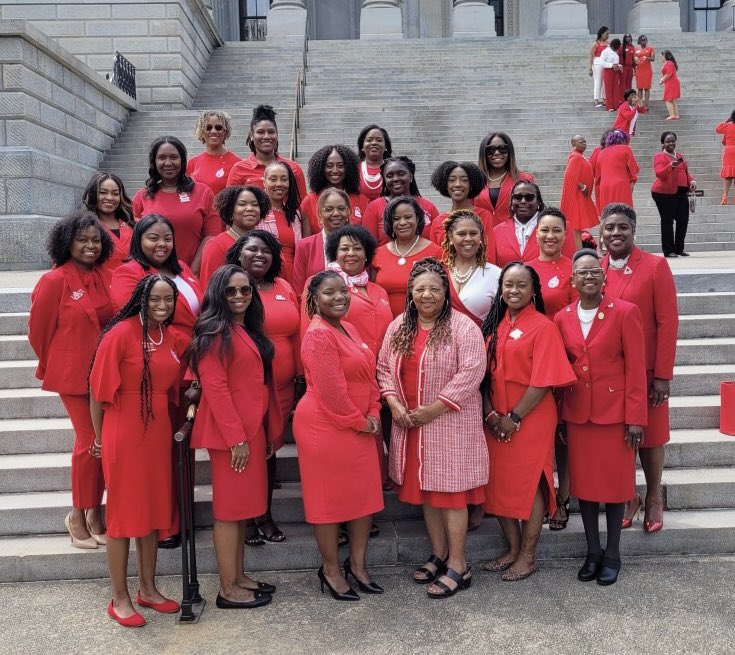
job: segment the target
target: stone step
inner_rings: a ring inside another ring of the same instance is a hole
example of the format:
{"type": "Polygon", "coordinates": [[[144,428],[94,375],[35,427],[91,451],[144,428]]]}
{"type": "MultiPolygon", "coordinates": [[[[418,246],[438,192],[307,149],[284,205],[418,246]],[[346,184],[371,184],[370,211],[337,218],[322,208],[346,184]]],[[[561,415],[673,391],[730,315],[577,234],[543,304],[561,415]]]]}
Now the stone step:
{"type": "Polygon", "coordinates": [[[687,292],[677,294],[677,302],[680,315],[700,315],[704,314],[711,315],[730,314],[735,313],[735,292],[728,292],[722,291],[713,296],[712,294],[696,292],[687,292]]]}
{"type": "MultiPolygon", "coordinates": [[[[728,364],[674,366],[674,379],[671,385],[671,392],[673,396],[720,395],[720,383],[724,381],[735,380],[735,363],[726,363],[728,364]]],[[[735,361],[735,356],[730,359],[735,361]]]]}
{"type": "Polygon", "coordinates": [[[682,366],[700,364],[726,364],[735,362],[735,338],[709,338],[705,339],[679,340],[677,344],[676,364],[682,366]]]}
{"type": "Polygon", "coordinates": [[[0,361],[15,360],[29,360],[35,358],[35,354],[25,334],[16,335],[4,335],[0,336],[0,361]]]}
{"type": "Polygon", "coordinates": [[[27,334],[28,329],[27,325],[29,316],[28,312],[15,312],[11,313],[0,313],[0,336],[11,335],[16,335],[27,334]]]}
{"type": "Polygon", "coordinates": [[[721,337],[730,337],[735,336],[735,314],[722,314],[718,315],[700,314],[682,315],[679,318],[679,339],[691,339],[721,337]]]}
{"type": "Polygon", "coordinates": [[[38,418],[4,419],[0,420],[0,455],[19,455],[41,453],[70,453],[72,449],[74,440],[74,433],[68,416],[63,418],[38,418]]]}
{"type": "Polygon", "coordinates": [[[670,407],[670,426],[672,430],[685,429],[702,429],[719,428],[720,399],[719,395],[683,396],[672,396],[669,401],[670,407]]]}
{"type": "Polygon", "coordinates": [[[35,372],[37,365],[37,360],[10,360],[4,361],[0,360],[0,388],[6,388],[40,387],[41,381],[35,378],[35,372]]]}
{"type": "Polygon", "coordinates": [[[65,409],[58,395],[53,392],[48,392],[38,388],[18,388],[16,389],[0,389],[0,419],[45,418],[61,418],[66,417],[65,409]]]}

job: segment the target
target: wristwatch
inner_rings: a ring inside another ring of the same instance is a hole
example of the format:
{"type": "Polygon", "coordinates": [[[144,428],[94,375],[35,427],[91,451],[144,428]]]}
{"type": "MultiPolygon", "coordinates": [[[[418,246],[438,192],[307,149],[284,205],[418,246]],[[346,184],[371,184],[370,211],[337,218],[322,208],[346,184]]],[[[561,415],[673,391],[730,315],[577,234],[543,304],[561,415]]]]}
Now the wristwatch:
{"type": "Polygon", "coordinates": [[[509,412],[508,416],[515,425],[516,426],[516,430],[520,430],[521,426],[521,418],[516,412],[512,411],[510,412],[509,412]]]}

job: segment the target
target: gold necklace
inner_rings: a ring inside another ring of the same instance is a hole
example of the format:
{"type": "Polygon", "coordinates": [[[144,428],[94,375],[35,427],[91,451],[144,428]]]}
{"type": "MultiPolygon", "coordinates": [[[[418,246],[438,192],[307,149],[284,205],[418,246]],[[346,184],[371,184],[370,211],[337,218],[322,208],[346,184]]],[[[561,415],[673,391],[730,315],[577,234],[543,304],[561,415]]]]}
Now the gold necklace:
{"type": "Polygon", "coordinates": [[[488,176],[488,181],[495,182],[502,180],[506,177],[507,173],[507,171],[500,176],[495,178],[488,176]]]}

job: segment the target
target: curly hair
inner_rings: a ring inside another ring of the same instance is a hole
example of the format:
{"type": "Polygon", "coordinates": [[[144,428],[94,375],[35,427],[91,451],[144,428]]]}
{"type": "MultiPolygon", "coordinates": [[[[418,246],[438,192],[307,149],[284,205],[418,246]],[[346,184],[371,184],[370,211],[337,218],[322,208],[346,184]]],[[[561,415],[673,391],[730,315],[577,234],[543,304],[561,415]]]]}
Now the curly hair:
{"type": "Polygon", "coordinates": [[[383,128],[375,124],[370,124],[363,128],[360,132],[357,139],[357,149],[360,160],[365,160],[366,157],[363,148],[365,140],[369,132],[376,129],[382,133],[385,146],[384,159],[391,158],[392,156],[392,143],[387,131],[383,128]]]}
{"type": "MultiPolygon", "coordinates": [[[[482,333],[487,342],[488,358],[489,364],[487,372],[491,373],[497,365],[498,329],[508,309],[507,305],[502,296],[503,286],[505,274],[512,268],[519,267],[527,271],[531,277],[533,294],[532,300],[538,313],[545,314],[545,309],[539,275],[534,269],[521,261],[514,261],[507,264],[500,273],[496,294],[488,314],[482,323],[482,333]]],[[[492,399],[492,383],[486,385],[488,397],[492,399]]]]}
{"type": "Polygon", "coordinates": [[[148,425],[150,420],[155,419],[152,402],[154,393],[150,367],[151,352],[148,346],[148,306],[150,293],[154,285],[160,281],[167,283],[171,287],[173,294],[173,304],[171,314],[167,320],[162,322],[162,326],[168,326],[173,321],[179,291],[173,281],[165,276],[157,274],[146,276],[138,282],[129,300],[110,321],[98,336],[95,350],[90,365],[90,374],[100,345],[105,335],[120,322],[139,315],[144,338],[141,344],[143,359],[143,368],[140,386],[140,416],[144,426],[144,432],[148,425]]]}
{"type": "Polygon", "coordinates": [[[635,210],[631,206],[624,203],[611,203],[605,206],[601,214],[600,223],[601,228],[608,217],[614,214],[622,215],[626,217],[630,223],[635,232],[637,221],[637,216],[635,210]]]}
{"type": "Polygon", "coordinates": [[[107,261],[113,252],[114,244],[111,237],[92,211],[84,209],[71,212],[55,222],[48,234],[46,242],[46,250],[54,266],[61,266],[71,258],[71,245],[79,233],[89,228],[94,228],[98,230],[101,242],[101,253],[94,265],[100,265],[107,261]]]}
{"type": "Polygon", "coordinates": [[[253,229],[238,239],[232,247],[227,251],[225,261],[226,264],[241,266],[240,262],[243,249],[249,240],[256,238],[261,240],[271,252],[272,256],[272,262],[270,267],[264,276],[264,281],[273,282],[280,274],[282,267],[282,245],[275,236],[266,230],[258,229],[253,229]]]}
{"type": "Polygon", "coordinates": [[[177,150],[180,157],[181,163],[176,182],[176,187],[178,192],[191,192],[194,187],[194,180],[186,174],[187,160],[187,150],[183,143],[177,138],[173,136],[162,136],[153,141],[150,147],[148,161],[149,165],[148,170],[148,177],[145,184],[147,196],[152,199],[160,189],[162,182],[162,178],[157,168],[156,161],[158,150],[165,144],[170,144],[177,150]]]}
{"type": "Polygon", "coordinates": [[[417,221],[416,234],[419,235],[421,234],[425,225],[425,212],[414,196],[399,196],[392,199],[387,205],[383,214],[383,224],[386,235],[395,240],[395,233],[393,229],[394,215],[397,207],[402,204],[407,204],[412,207],[415,213],[417,221]]]}
{"type": "Polygon", "coordinates": [[[224,128],[223,143],[231,137],[231,116],[222,110],[205,110],[199,116],[195,125],[194,132],[194,137],[199,141],[203,143],[205,142],[206,132],[204,128],[212,115],[221,121],[224,128]]]}
{"type": "Polygon", "coordinates": [[[449,178],[451,173],[454,169],[459,168],[463,170],[468,178],[469,184],[468,198],[472,199],[478,196],[484,188],[486,183],[486,178],[484,173],[478,166],[471,162],[466,161],[460,162],[449,160],[439,165],[433,173],[431,179],[432,186],[444,197],[450,197],[448,186],[449,178]]]}
{"type": "Polygon", "coordinates": [[[310,280],[303,294],[304,306],[308,318],[312,319],[314,315],[318,314],[318,309],[316,301],[316,295],[323,282],[329,279],[333,279],[342,280],[341,276],[333,270],[325,270],[315,274],[310,280]]]}
{"type": "MultiPolygon", "coordinates": [[[[246,144],[253,154],[256,150],[253,139],[253,132],[258,123],[265,121],[271,122],[275,128],[277,136],[278,134],[278,129],[276,121],[276,113],[272,106],[268,105],[258,105],[253,109],[252,118],[250,122],[249,131],[246,141],[246,144]]],[[[278,153],[278,142],[277,139],[273,152],[278,153]]]]}
{"type": "Polygon", "coordinates": [[[106,172],[98,172],[93,175],[83,193],[82,200],[83,207],[88,210],[97,213],[99,188],[102,183],[108,180],[112,180],[117,186],[119,191],[120,203],[118,207],[115,211],[115,217],[132,228],[134,223],[131,199],[127,195],[123,182],[117,175],[106,172]]]}
{"type": "Polygon", "coordinates": [[[487,235],[482,221],[478,215],[471,210],[461,209],[452,212],[445,218],[442,225],[445,233],[441,246],[445,253],[444,257],[448,266],[450,267],[454,266],[457,253],[452,240],[452,236],[457,223],[462,220],[470,220],[474,222],[480,231],[481,240],[481,244],[475,256],[476,266],[483,267],[487,260],[487,235]]]}
{"type": "Polygon", "coordinates": [[[365,251],[366,257],[365,267],[369,266],[371,262],[378,245],[377,241],[369,231],[363,226],[349,224],[337,229],[328,236],[325,245],[325,254],[330,262],[336,261],[340,242],[342,238],[346,238],[354,242],[360,243],[365,251]]]}
{"type": "Polygon", "coordinates": [[[477,165],[483,172],[487,179],[492,175],[487,163],[486,149],[494,138],[499,137],[508,148],[508,158],[506,164],[506,170],[511,179],[516,180],[519,178],[520,174],[517,164],[515,150],[511,139],[505,132],[492,132],[485,136],[480,143],[477,165]]]}
{"type": "Polygon", "coordinates": [[[517,187],[521,185],[526,185],[534,188],[537,197],[538,207],[538,211],[541,212],[545,210],[545,207],[539,186],[534,182],[522,179],[518,179],[514,184],[511,192],[510,211],[511,216],[515,216],[512,197],[515,193],[517,187]]]}
{"type": "Polygon", "coordinates": [[[293,225],[294,221],[300,220],[299,208],[301,200],[295,176],[291,167],[285,161],[279,160],[275,160],[266,166],[264,176],[268,176],[268,171],[273,168],[279,166],[286,169],[288,178],[289,186],[285,201],[283,204],[283,210],[289,226],[293,225]]]}
{"type": "Polygon", "coordinates": [[[343,183],[345,193],[353,195],[359,193],[360,179],[360,161],[356,153],[350,148],[344,145],[338,144],[324,146],[315,152],[309,160],[307,174],[309,186],[312,192],[318,195],[324,190],[332,185],[327,179],[325,172],[328,158],[333,152],[337,152],[344,162],[344,178],[343,183]]]}
{"type": "Polygon", "coordinates": [[[391,339],[391,347],[393,351],[405,357],[412,355],[417,334],[419,317],[417,308],[412,296],[416,278],[425,273],[435,273],[440,277],[444,290],[444,302],[433,327],[427,339],[427,347],[447,343],[451,337],[451,307],[450,282],[447,272],[443,265],[434,257],[426,257],[415,262],[409,275],[406,299],[406,305],[403,315],[403,320],[391,339]]]}
{"type": "Polygon", "coordinates": [[[173,224],[164,216],[156,214],[148,214],[140,219],[136,224],[134,228],[131,240],[129,260],[134,260],[146,271],[150,269],[151,265],[142,249],[142,239],[145,233],[155,224],[162,224],[167,226],[171,231],[173,240],[171,253],[164,264],[174,275],[179,275],[184,271],[177,257],[175,242],[175,233],[173,224]]]}
{"type": "Polygon", "coordinates": [[[235,208],[240,195],[243,191],[248,191],[254,195],[258,203],[261,221],[271,210],[271,205],[270,200],[263,190],[253,185],[235,185],[227,187],[218,193],[214,201],[214,207],[223,222],[229,226],[233,226],[233,217],[235,208]]]}
{"type": "Polygon", "coordinates": [[[385,171],[388,166],[394,164],[401,165],[408,170],[411,176],[411,181],[409,187],[409,195],[416,197],[421,197],[415,178],[416,168],[415,164],[408,156],[398,156],[384,159],[380,167],[382,179],[381,196],[390,196],[385,179],[385,171]]]}

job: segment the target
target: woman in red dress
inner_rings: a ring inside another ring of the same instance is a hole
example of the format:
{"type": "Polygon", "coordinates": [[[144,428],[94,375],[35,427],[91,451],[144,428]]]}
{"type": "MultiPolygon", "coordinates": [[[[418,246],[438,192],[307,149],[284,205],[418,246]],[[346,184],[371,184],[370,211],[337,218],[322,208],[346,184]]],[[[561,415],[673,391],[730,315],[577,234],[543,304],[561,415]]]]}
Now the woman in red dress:
{"type": "MultiPolygon", "coordinates": [[[[634,244],[636,213],[631,207],[623,204],[615,204],[607,206],[601,218],[601,237],[608,254],[601,262],[606,274],[605,295],[614,298],[619,298],[637,305],[642,314],[648,389],[648,419],[639,453],[646,480],[647,490],[645,502],[644,530],[650,533],[662,529],[664,504],[661,489],[661,480],[664,462],[664,445],[670,440],[669,409],[670,382],[673,376],[678,330],[678,317],[676,289],[672,273],[665,259],[640,250],[634,244]]],[[[642,503],[641,497],[637,495],[627,504],[623,527],[630,527],[642,503]]]]}
{"type": "Polygon", "coordinates": [[[119,177],[111,173],[98,172],[92,176],[83,194],[82,203],[84,208],[96,214],[100,222],[111,237],[114,245],[114,250],[104,264],[105,269],[113,271],[129,256],[131,236],[134,225],[131,201],[127,195],[123,184],[119,177]]]}
{"type": "Polygon", "coordinates": [[[303,170],[296,162],[281,156],[278,152],[278,130],[276,122],[276,113],[270,105],[259,105],[253,109],[253,117],[250,123],[250,129],[246,142],[252,153],[248,159],[239,161],[233,166],[227,179],[227,186],[236,185],[252,185],[264,188],[263,183],[265,170],[268,165],[277,161],[286,163],[292,170],[296,181],[294,188],[298,189],[300,199],[305,197],[307,193],[303,170]]]}
{"type": "Polygon", "coordinates": [[[196,275],[199,271],[203,247],[207,241],[221,232],[222,224],[214,208],[214,193],[205,185],[195,181],[186,175],[187,156],[186,149],[178,138],[166,135],[155,140],[150,148],[148,177],[145,189],[138,190],[132,202],[135,221],[149,214],[163,215],[176,227],[177,239],[177,253],[196,275]]]}
{"type": "Polygon", "coordinates": [[[651,62],[655,60],[655,52],[653,47],[648,44],[648,40],[646,35],[640,35],[637,41],[639,48],[635,50],[635,57],[637,61],[635,73],[636,79],[636,86],[638,90],[638,95],[641,100],[643,106],[647,108],[650,98],[650,91],[652,84],[652,79],[653,71],[651,62]]]}
{"type": "Polygon", "coordinates": [[[669,114],[666,120],[680,120],[678,102],[681,96],[681,91],[680,82],[678,76],[678,65],[673,54],[668,50],[662,50],[661,59],[664,62],[661,71],[662,76],[659,84],[664,87],[663,92],[663,99],[669,114]]]}
{"type": "Polygon", "coordinates": [[[423,216],[423,236],[429,238],[431,225],[439,213],[435,205],[422,197],[415,181],[416,167],[412,160],[404,156],[386,159],[382,165],[383,179],[383,189],[380,197],[370,202],[360,223],[377,239],[380,246],[385,244],[391,239],[384,229],[384,219],[386,208],[393,199],[404,196],[412,196],[421,209],[423,216]]]}
{"type": "Polygon", "coordinates": [[[585,136],[575,134],[571,139],[572,150],[568,156],[564,177],[560,205],[561,211],[564,213],[573,233],[576,247],[581,248],[581,232],[595,226],[599,223],[599,216],[592,198],[594,183],[594,175],[592,163],[584,158],[584,153],[587,147],[585,136]]]}
{"type": "Polygon", "coordinates": [[[628,144],[630,139],[627,134],[619,130],[612,130],[606,138],[604,148],[600,151],[595,164],[596,205],[600,214],[609,203],[623,203],[632,205],[633,199],[633,188],[638,179],[639,167],[632,150],[628,144]]]}
{"type": "Polygon", "coordinates": [[[483,325],[483,333],[487,341],[487,373],[483,413],[489,430],[488,443],[490,462],[489,482],[485,492],[485,511],[496,515],[509,547],[501,556],[485,565],[486,571],[504,572],[503,581],[515,581],[525,579],[536,571],[535,555],[545,513],[553,517],[556,507],[553,476],[553,453],[558,411],[550,388],[570,385],[577,380],[568,362],[558,330],[544,314],[544,302],[539,278],[534,269],[520,262],[511,262],[502,271],[499,286],[499,293],[483,325]]]}
{"type": "Polygon", "coordinates": [[[478,166],[486,176],[486,186],[474,200],[475,206],[489,212],[492,216],[493,227],[498,225],[510,219],[511,194],[514,186],[518,181],[523,180],[533,182],[534,178],[532,174],[518,170],[513,142],[507,134],[500,132],[495,132],[487,135],[480,143],[478,159],[478,166]]]}
{"type": "Polygon", "coordinates": [[[357,151],[361,161],[360,170],[360,193],[370,201],[380,198],[383,186],[382,171],[381,167],[384,160],[392,157],[392,144],[386,129],[371,123],[360,131],[357,141],[357,151]]]}
{"type": "Polygon", "coordinates": [[[314,275],[307,288],[305,300],[307,314],[312,321],[304,337],[301,352],[307,380],[307,390],[294,413],[294,435],[297,447],[306,521],[312,524],[323,563],[318,572],[323,593],[325,584],[336,600],[353,601],[360,597],[349,584],[348,577],[354,577],[361,592],[372,594],[383,594],[383,589],[372,580],[365,562],[372,515],[384,508],[378,460],[375,456],[374,436],[380,434],[380,402],[376,378],[375,357],[354,326],[342,320],[350,308],[351,295],[342,277],[334,271],[324,271],[314,275]],[[338,558],[338,531],[340,521],[348,524],[350,552],[341,571],[338,558]]]}
{"type": "MultiPolygon", "coordinates": [[[[274,345],[273,375],[284,423],[288,424],[298,399],[303,393],[304,382],[300,356],[300,319],[298,299],[289,283],[280,276],[282,268],[282,247],[278,240],[269,232],[257,229],[246,234],[228,252],[227,263],[240,265],[255,281],[265,312],[264,332],[274,345]]],[[[284,433],[273,437],[273,452],[267,461],[268,487],[267,510],[246,525],[246,544],[253,546],[263,545],[265,539],[272,542],[282,542],[287,538],[274,521],[271,510],[277,463],[276,453],[284,444],[284,433]]]]}
{"type": "Polygon", "coordinates": [[[430,585],[426,591],[431,598],[443,598],[470,587],[473,572],[466,559],[467,506],[482,504],[488,475],[488,458],[481,420],[482,399],[480,389],[485,370],[481,332],[475,323],[465,315],[452,310],[447,272],[437,259],[427,257],[412,268],[407,295],[410,300],[403,315],[395,319],[389,327],[379,356],[378,377],[382,396],[387,402],[393,418],[390,453],[390,476],[399,487],[398,496],[402,502],[421,505],[431,546],[431,557],[413,574],[414,583],[430,585]]]}
{"type": "Polygon", "coordinates": [[[271,210],[270,199],[259,187],[251,186],[228,186],[215,197],[215,207],[227,229],[206,243],[203,251],[201,269],[199,277],[202,289],[206,289],[208,282],[215,270],[225,263],[226,255],[229,249],[246,233],[253,229],[271,210]]]}
{"type": "Polygon", "coordinates": [[[384,213],[384,231],[392,241],[378,247],[372,264],[374,281],[387,292],[392,312],[394,318],[402,314],[405,308],[408,279],[412,266],[419,260],[428,256],[441,258],[442,250],[438,245],[423,237],[424,225],[424,211],[413,196],[399,196],[391,201],[384,213]]]}
{"type": "Polygon", "coordinates": [[[113,595],[107,610],[109,616],[125,627],[145,626],[146,620],[134,609],[127,586],[127,575],[130,539],[135,538],[139,589],[136,595],[136,605],[164,613],[177,613],[180,604],[163,596],[155,586],[158,533],[169,531],[171,524],[172,488],[172,428],[168,408],[169,399],[178,391],[182,355],[186,345],[177,332],[167,329],[174,314],[178,292],[172,281],[163,275],[148,275],[137,284],[129,301],[112,319],[100,335],[89,378],[91,416],[95,434],[92,453],[101,457],[106,485],[107,557],[113,595]]]}
{"type": "Polygon", "coordinates": [[[215,196],[226,187],[229,174],[234,165],[242,159],[226,149],[225,144],[231,135],[231,118],[226,112],[219,110],[206,110],[200,115],[195,126],[194,135],[197,140],[204,144],[206,150],[188,160],[186,168],[186,174],[195,180],[208,186],[215,196]]]}
{"type": "Polygon", "coordinates": [[[94,434],[89,408],[87,378],[97,336],[114,314],[110,293],[111,273],[104,265],[113,252],[113,242],[107,231],[90,211],[82,210],[70,214],[53,225],[47,241],[47,250],[54,267],[40,278],[31,295],[28,339],[38,358],[36,377],[42,381],[42,389],[58,393],[70,418],[75,435],[71,464],[72,510],[64,519],[73,547],[92,549],[105,544],[105,529],[100,507],[105,486],[100,462],[90,455],[94,434]]]}
{"type": "Polygon", "coordinates": [[[608,46],[600,55],[601,65],[603,69],[603,80],[605,92],[605,104],[607,111],[612,112],[617,110],[622,100],[622,67],[620,60],[621,41],[618,39],[613,39],[608,46]]]}
{"type": "Polygon", "coordinates": [[[365,196],[360,193],[360,162],[356,154],[349,147],[342,145],[332,145],[320,148],[309,160],[308,175],[311,192],[302,199],[300,210],[302,216],[309,220],[312,236],[320,232],[318,205],[318,200],[324,190],[331,187],[344,191],[349,197],[349,205],[351,209],[350,222],[360,224],[369,201],[365,196]]]}
{"type": "Polygon", "coordinates": [[[620,63],[622,67],[622,73],[620,81],[621,87],[621,93],[625,93],[625,91],[633,87],[633,78],[636,67],[636,60],[635,55],[636,49],[633,43],[633,38],[630,33],[626,33],[623,38],[621,46],[619,51],[620,63]]]}
{"type": "Polygon", "coordinates": [[[717,125],[714,132],[723,135],[722,144],[724,147],[722,158],[722,166],[720,176],[723,180],[723,193],[721,205],[727,205],[729,189],[735,184],[735,109],[731,114],[728,120],[717,125]]]}
{"type": "Polygon", "coordinates": [[[635,491],[635,450],[640,444],[647,419],[644,339],[640,310],[632,303],[603,296],[604,273],[596,251],[585,249],[575,254],[573,276],[580,299],[556,315],[555,322],[561,333],[568,357],[578,378],[575,385],[562,390],[559,431],[568,444],[573,496],[578,497],[587,543],[587,557],[577,576],[580,581],[596,580],[601,586],[616,583],[620,567],[620,539],[625,503],[635,491]],[[598,523],[600,504],[604,502],[607,526],[607,543],[604,552],[601,547],[598,523]]]}
{"type": "Polygon", "coordinates": [[[245,520],[263,515],[267,507],[267,486],[266,457],[274,441],[281,436],[283,423],[273,378],[274,345],[263,332],[264,311],[255,279],[238,266],[225,265],[215,272],[205,295],[202,313],[197,322],[188,352],[191,367],[201,383],[201,396],[191,440],[191,448],[207,448],[211,467],[214,525],[213,538],[220,583],[216,604],[220,608],[247,608],[265,605],[271,601],[275,586],[252,579],[243,573],[245,537],[245,520]]]}
{"type": "Polygon", "coordinates": [[[593,95],[596,108],[604,106],[605,92],[603,81],[603,70],[600,57],[602,53],[608,46],[609,30],[608,26],[602,26],[598,29],[596,41],[592,44],[589,53],[589,66],[588,70],[589,76],[593,78],[593,95]]]}

